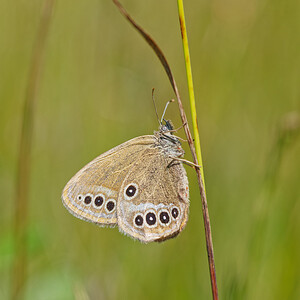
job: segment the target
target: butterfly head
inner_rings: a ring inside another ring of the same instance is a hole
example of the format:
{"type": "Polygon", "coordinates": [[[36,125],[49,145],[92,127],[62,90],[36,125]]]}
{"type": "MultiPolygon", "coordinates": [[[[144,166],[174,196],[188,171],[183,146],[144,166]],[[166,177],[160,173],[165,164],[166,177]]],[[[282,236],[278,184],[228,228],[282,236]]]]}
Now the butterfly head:
{"type": "Polygon", "coordinates": [[[159,145],[166,154],[171,157],[181,157],[184,155],[184,151],[178,138],[175,136],[173,134],[174,129],[172,124],[170,120],[163,120],[165,123],[160,125],[159,129],[160,130],[155,132],[155,136],[157,137],[159,145]]]}

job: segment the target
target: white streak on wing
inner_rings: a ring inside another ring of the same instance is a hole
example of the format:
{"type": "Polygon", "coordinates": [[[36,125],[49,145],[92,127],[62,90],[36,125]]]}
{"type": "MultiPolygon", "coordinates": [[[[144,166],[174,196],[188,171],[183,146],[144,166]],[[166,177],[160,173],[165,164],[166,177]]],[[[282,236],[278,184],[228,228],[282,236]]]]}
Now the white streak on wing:
{"type": "Polygon", "coordinates": [[[130,203],[126,204],[129,205],[129,210],[132,211],[145,211],[149,209],[160,210],[158,209],[165,208],[170,208],[175,205],[172,203],[171,203],[168,205],[162,204],[164,203],[159,203],[158,205],[154,205],[154,204],[149,202],[145,203],[141,203],[137,205],[130,203]]]}
{"type": "MultiPolygon", "coordinates": [[[[173,203],[166,205],[162,203],[155,205],[151,203],[143,203],[136,205],[135,205],[131,203],[125,203],[130,206],[129,209],[127,205],[128,210],[135,212],[141,212],[141,213],[145,212],[149,209],[153,209],[157,211],[157,212],[162,208],[166,209],[170,209],[174,206],[178,207],[178,205],[174,205],[173,203]]],[[[164,229],[164,234],[165,236],[174,232],[174,227],[179,227],[181,223],[181,215],[184,210],[184,206],[180,204],[179,203],[180,208],[179,209],[180,211],[178,217],[176,221],[172,220],[170,224],[168,225],[171,229],[164,229]]],[[[137,234],[140,234],[140,230],[134,227],[129,223],[126,218],[124,218],[123,221],[125,226],[126,226],[131,229],[131,230],[137,234]]],[[[153,232],[154,233],[147,232],[147,238],[159,238],[162,236],[161,233],[157,233],[153,232]]],[[[121,212],[124,217],[127,213],[125,212],[126,208],[122,205],[120,205],[121,212]]]]}

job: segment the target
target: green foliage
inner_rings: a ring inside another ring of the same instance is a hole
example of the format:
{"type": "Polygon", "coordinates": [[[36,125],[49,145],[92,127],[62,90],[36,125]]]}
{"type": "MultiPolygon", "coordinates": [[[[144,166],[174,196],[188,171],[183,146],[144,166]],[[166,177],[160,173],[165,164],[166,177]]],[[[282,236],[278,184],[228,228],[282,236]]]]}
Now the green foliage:
{"type": "MultiPolygon", "coordinates": [[[[154,86],[159,109],[173,96],[167,77],[152,51],[122,17],[110,1],[68,1],[57,1],[49,34],[40,84],[34,124],[28,231],[29,239],[26,299],[194,299],[210,299],[211,293],[198,188],[194,171],[189,169],[191,209],[187,227],[177,238],[161,244],[143,245],[122,235],[115,229],[103,229],[77,219],[70,215],[62,205],[60,195],[65,184],[75,172],[99,154],[135,136],[151,133],[158,127],[151,98],[151,91],[154,86]]],[[[212,229],[220,299],[300,299],[299,272],[300,268],[299,169],[300,160],[299,119],[300,21],[298,15],[300,1],[196,1],[184,4],[188,29],[199,127],[212,229]]],[[[9,294],[12,256],[12,215],[15,192],[15,179],[24,96],[34,40],[36,36],[42,1],[0,1],[1,52],[0,59],[0,188],[2,195],[0,219],[0,299],[7,299],[9,294]]],[[[164,51],[173,70],[188,115],[188,97],[176,2],[129,1],[123,3],[131,14],[153,37],[164,51]]],[[[180,120],[177,105],[170,105],[166,116],[179,126],[180,120]]]]}

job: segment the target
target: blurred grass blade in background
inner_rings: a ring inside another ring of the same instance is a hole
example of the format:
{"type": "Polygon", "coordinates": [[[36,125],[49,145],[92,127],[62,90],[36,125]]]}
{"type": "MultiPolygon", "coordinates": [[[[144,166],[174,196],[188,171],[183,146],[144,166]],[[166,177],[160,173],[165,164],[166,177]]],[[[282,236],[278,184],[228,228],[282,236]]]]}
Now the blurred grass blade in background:
{"type": "Polygon", "coordinates": [[[23,120],[20,139],[19,154],[16,185],[15,210],[14,212],[15,246],[13,269],[11,277],[11,299],[22,299],[23,297],[26,278],[27,256],[27,229],[29,210],[29,192],[31,161],[32,138],[34,126],[34,116],[37,97],[37,93],[39,82],[41,75],[41,70],[46,40],[53,8],[54,0],[45,0],[43,8],[33,51],[31,63],[30,67],[23,111],[23,120]]]}
{"type": "MultiPolygon", "coordinates": [[[[248,257],[247,261],[251,262],[248,267],[248,274],[254,274],[256,269],[264,265],[264,261],[271,250],[272,246],[266,242],[268,238],[268,231],[270,224],[269,215],[271,211],[271,206],[274,205],[273,200],[276,196],[276,192],[280,183],[280,169],[286,154],[289,149],[298,139],[300,131],[300,116],[298,112],[294,111],[283,116],[278,123],[275,134],[275,140],[266,160],[265,175],[261,188],[255,203],[256,209],[251,228],[251,237],[249,240],[248,253],[248,257]]],[[[255,289],[250,288],[255,284],[256,276],[247,278],[246,294],[250,295],[253,299],[257,299],[259,292],[255,289]]]]}

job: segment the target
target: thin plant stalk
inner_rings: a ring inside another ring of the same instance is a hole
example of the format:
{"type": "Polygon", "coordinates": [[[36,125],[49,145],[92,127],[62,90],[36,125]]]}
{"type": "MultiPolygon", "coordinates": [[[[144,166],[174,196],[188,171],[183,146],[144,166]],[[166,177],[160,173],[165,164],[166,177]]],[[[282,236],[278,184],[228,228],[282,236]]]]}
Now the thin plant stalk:
{"type": "MultiPolygon", "coordinates": [[[[193,159],[194,165],[199,165],[194,143],[185,112],[177,86],[176,82],[169,65],[163,53],[156,43],[149,34],[148,34],[136,23],[119,2],[118,0],[112,0],[118,8],[121,13],[132,25],[142,36],[154,51],[164,68],[170,81],[172,87],[177,99],[180,114],[182,122],[193,159]]],[[[208,255],[210,274],[212,288],[213,294],[213,299],[218,300],[218,294],[215,268],[213,246],[212,239],[210,222],[207,203],[205,190],[202,176],[201,171],[202,168],[196,167],[195,169],[196,171],[202,205],[202,209],[205,229],[206,245],[208,255]]],[[[200,139],[199,141],[199,148],[200,146],[200,139]]],[[[198,132],[198,129],[195,131],[198,132]]]]}
{"type": "Polygon", "coordinates": [[[211,281],[213,299],[216,300],[218,299],[218,292],[215,267],[214,258],[213,246],[212,239],[210,222],[207,203],[204,176],[203,165],[201,151],[199,132],[198,127],[196,107],[195,100],[193,84],[191,64],[188,41],[185,19],[183,2],[182,0],[178,0],[178,10],[181,32],[184,53],[188,86],[190,105],[191,111],[195,145],[196,155],[199,163],[201,167],[200,170],[200,175],[199,186],[202,186],[199,190],[204,189],[202,194],[206,197],[201,196],[203,215],[205,228],[206,240],[207,247],[211,281]]]}
{"type": "Polygon", "coordinates": [[[201,174],[203,182],[204,188],[205,190],[205,184],[203,166],[201,151],[200,140],[197,120],[197,116],[194,91],[191,64],[189,49],[186,27],[185,19],[183,2],[182,0],[178,0],[178,10],[181,32],[182,39],[186,70],[187,77],[189,96],[191,113],[194,137],[195,149],[199,164],[201,167],[201,174]]]}
{"type": "Polygon", "coordinates": [[[33,123],[39,82],[43,57],[45,49],[45,41],[48,34],[49,25],[51,17],[54,0],[45,0],[39,25],[34,47],[29,71],[27,87],[25,97],[23,113],[23,119],[21,131],[18,162],[17,169],[15,205],[14,210],[14,244],[15,248],[11,281],[11,299],[23,299],[24,289],[26,280],[27,258],[27,232],[29,201],[29,191],[31,167],[32,136],[34,125],[33,123]]]}

